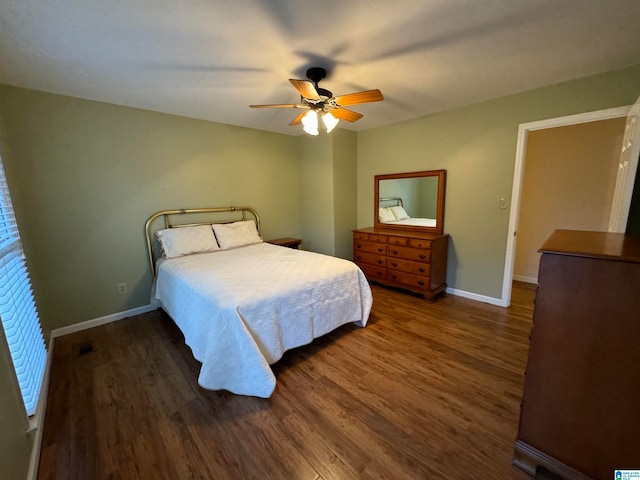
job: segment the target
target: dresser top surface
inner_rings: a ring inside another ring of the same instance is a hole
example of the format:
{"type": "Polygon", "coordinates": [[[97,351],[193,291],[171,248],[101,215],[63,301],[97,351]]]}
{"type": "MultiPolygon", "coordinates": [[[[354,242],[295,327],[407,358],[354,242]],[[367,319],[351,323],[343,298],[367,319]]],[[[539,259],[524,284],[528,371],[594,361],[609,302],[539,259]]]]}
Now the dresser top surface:
{"type": "Polygon", "coordinates": [[[361,228],[353,230],[353,232],[357,232],[371,234],[376,234],[392,236],[425,239],[433,240],[438,238],[447,237],[449,234],[437,234],[415,231],[395,229],[389,229],[370,227],[365,228],[361,228]]]}
{"type": "Polygon", "coordinates": [[[540,248],[539,252],[573,256],[600,258],[637,263],[640,263],[640,235],[627,235],[619,233],[599,232],[567,230],[556,230],[540,248]]]}

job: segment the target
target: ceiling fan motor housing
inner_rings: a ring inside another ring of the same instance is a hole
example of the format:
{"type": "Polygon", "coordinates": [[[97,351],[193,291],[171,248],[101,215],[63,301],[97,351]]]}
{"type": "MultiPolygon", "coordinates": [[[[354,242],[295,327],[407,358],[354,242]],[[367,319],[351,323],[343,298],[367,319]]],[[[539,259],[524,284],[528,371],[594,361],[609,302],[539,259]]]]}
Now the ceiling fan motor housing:
{"type": "Polygon", "coordinates": [[[321,80],[325,78],[326,78],[326,71],[324,68],[318,67],[312,67],[307,70],[306,74],[307,78],[316,84],[321,80]]]}
{"type": "Polygon", "coordinates": [[[306,74],[307,78],[313,82],[318,95],[323,96],[328,98],[332,98],[333,96],[332,92],[323,88],[318,87],[318,82],[325,78],[326,78],[326,69],[319,67],[312,67],[307,70],[306,74]]]}

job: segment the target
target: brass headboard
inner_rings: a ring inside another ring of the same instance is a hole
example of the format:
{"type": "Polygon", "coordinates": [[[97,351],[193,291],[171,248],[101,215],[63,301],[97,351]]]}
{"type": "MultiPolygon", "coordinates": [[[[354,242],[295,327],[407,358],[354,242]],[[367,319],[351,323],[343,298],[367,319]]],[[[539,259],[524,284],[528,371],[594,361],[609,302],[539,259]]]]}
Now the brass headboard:
{"type": "Polygon", "coordinates": [[[401,197],[386,197],[382,198],[379,198],[379,204],[385,202],[395,202],[397,206],[402,206],[403,208],[403,201],[401,197]]]}
{"type": "Polygon", "coordinates": [[[152,281],[155,281],[156,271],[156,256],[154,253],[154,248],[152,225],[158,218],[164,217],[164,228],[173,228],[202,225],[206,225],[214,223],[229,223],[241,220],[247,220],[247,214],[251,214],[256,224],[258,234],[261,235],[260,219],[257,211],[249,207],[223,207],[188,209],[164,210],[155,213],[148,218],[145,225],[145,229],[146,241],[152,281]],[[172,223],[172,216],[199,214],[225,214],[223,213],[236,212],[241,213],[241,218],[233,218],[233,215],[226,215],[222,221],[212,221],[210,218],[205,221],[200,222],[180,223],[172,223]]]}

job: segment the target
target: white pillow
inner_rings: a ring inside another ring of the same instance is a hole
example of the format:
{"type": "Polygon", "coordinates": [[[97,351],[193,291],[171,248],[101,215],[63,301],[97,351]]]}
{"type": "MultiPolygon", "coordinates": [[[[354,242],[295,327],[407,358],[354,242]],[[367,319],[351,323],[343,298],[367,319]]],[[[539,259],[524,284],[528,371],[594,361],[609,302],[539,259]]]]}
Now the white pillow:
{"type": "Polygon", "coordinates": [[[222,250],[226,249],[263,242],[257,231],[256,224],[251,220],[245,221],[240,221],[227,224],[213,224],[212,228],[219,245],[222,250]]]}
{"type": "Polygon", "coordinates": [[[383,208],[379,208],[379,221],[383,223],[386,223],[395,221],[396,219],[389,207],[381,207],[383,208]]]}
{"type": "Polygon", "coordinates": [[[209,225],[199,225],[201,226],[178,227],[160,230],[155,233],[162,247],[163,253],[165,258],[173,258],[191,254],[215,251],[220,249],[209,225]]]}
{"type": "Polygon", "coordinates": [[[402,206],[392,206],[394,207],[390,207],[391,211],[395,218],[395,220],[402,220],[410,218],[402,206]]]}

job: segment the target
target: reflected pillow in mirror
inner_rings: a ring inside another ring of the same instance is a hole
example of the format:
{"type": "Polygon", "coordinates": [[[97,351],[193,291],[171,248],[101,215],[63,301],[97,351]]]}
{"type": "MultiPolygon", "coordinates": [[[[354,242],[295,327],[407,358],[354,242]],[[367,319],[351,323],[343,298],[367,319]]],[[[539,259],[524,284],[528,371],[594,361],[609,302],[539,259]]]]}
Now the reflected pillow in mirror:
{"type": "Polygon", "coordinates": [[[256,224],[251,220],[245,221],[240,221],[227,224],[213,224],[212,228],[218,243],[221,249],[228,249],[241,246],[254,244],[263,242],[257,231],[256,224]]]}
{"type": "Polygon", "coordinates": [[[402,220],[410,218],[402,206],[392,206],[394,207],[390,207],[391,211],[393,214],[395,218],[395,220],[402,220]]]}
{"type": "Polygon", "coordinates": [[[181,227],[177,227],[160,230],[155,233],[160,243],[165,258],[173,258],[191,254],[211,252],[220,249],[209,225],[198,225],[200,226],[181,227]]]}
{"type": "Polygon", "coordinates": [[[382,223],[386,223],[395,221],[396,219],[393,213],[390,208],[391,207],[383,207],[379,208],[379,221],[382,223]]]}

